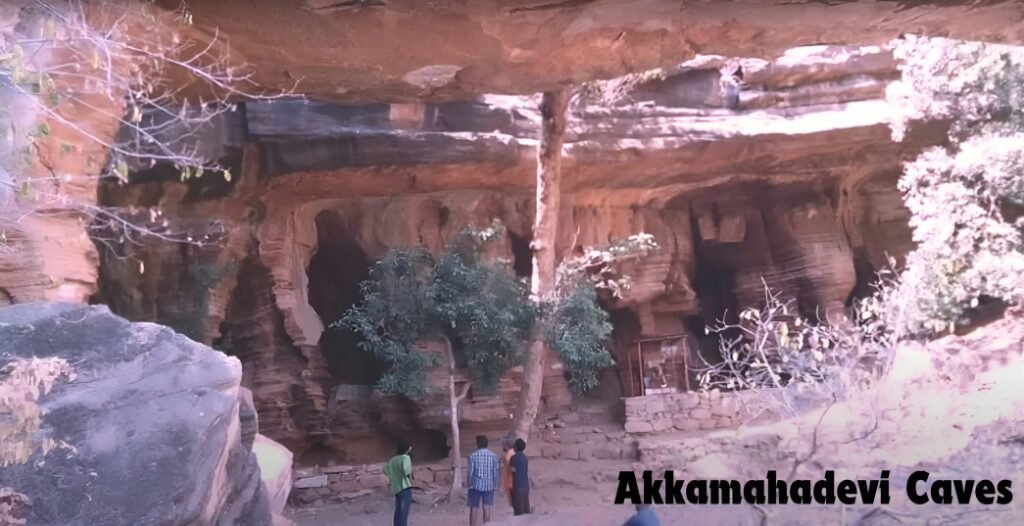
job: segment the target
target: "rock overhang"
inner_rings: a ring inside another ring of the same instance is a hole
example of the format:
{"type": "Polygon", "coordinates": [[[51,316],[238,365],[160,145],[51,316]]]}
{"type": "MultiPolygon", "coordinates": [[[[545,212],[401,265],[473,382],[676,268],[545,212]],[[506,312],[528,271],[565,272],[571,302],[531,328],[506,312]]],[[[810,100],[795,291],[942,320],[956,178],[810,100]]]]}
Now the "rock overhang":
{"type": "MultiPolygon", "coordinates": [[[[392,102],[461,100],[483,93],[527,94],[596,79],[606,79],[659,67],[670,67],[702,54],[773,59],[792,47],[822,44],[882,45],[906,32],[1008,43],[1024,43],[1024,6],[1012,1],[993,1],[980,8],[970,1],[883,2],[860,0],[833,3],[779,0],[677,2],[672,0],[611,0],[559,1],[531,0],[454,0],[423,2],[406,0],[336,2],[320,1],[287,2],[227,0],[192,4],[190,36],[200,41],[215,34],[226,37],[236,58],[254,66],[254,81],[273,90],[295,88],[315,99],[345,102],[392,102]]],[[[180,6],[172,0],[158,2],[170,11],[180,6]]]]}

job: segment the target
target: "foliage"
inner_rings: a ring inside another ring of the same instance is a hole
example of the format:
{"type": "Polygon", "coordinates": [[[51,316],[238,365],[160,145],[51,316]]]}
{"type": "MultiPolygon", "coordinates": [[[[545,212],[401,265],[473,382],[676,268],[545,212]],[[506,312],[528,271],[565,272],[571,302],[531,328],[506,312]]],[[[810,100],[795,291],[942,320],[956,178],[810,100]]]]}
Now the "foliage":
{"type": "Polygon", "coordinates": [[[361,337],[360,347],[372,353],[389,364],[389,369],[379,381],[378,388],[385,393],[402,393],[412,396],[422,394],[426,389],[422,370],[437,363],[433,355],[413,351],[414,347],[424,334],[429,323],[426,291],[429,286],[429,272],[433,262],[430,253],[422,248],[391,250],[371,268],[368,279],[360,284],[362,300],[351,308],[335,326],[344,326],[361,337]]]}
{"type": "Polygon", "coordinates": [[[506,266],[484,263],[480,257],[485,245],[503,236],[502,228],[496,224],[481,232],[466,230],[457,236],[435,264],[432,281],[427,293],[435,319],[460,342],[472,379],[486,392],[493,391],[503,373],[520,362],[522,343],[534,320],[534,309],[529,301],[525,285],[516,279],[506,266]]]}
{"type": "Polygon", "coordinates": [[[980,130],[1004,127],[1008,122],[1018,126],[1024,114],[1024,85],[1020,82],[1024,74],[1021,70],[1022,50],[1011,46],[908,35],[893,42],[893,53],[899,64],[902,79],[889,85],[887,97],[896,110],[892,122],[894,139],[902,142],[912,121],[930,119],[947,119],[952,121],[951,137],[955,142],[980,130]]]}
{"type": "Polygon", "coordinates": [[[908,304],[903,316],[904,328],[909,334],[930,335],[953,329],[983,298],[993,298],[1012,304],[1024,300],[1024,220],[1021,213],[1024,197],[1024,51],[1004,46],[937,39],[908,37],[895,45],[896,56],[901,59],[902,79],[891,87],[889,97],[898,111],[893,123],[894,138],[903,139],[911,121],[919,119],[942,119],[950,121],[949,146],[928,149],[907,165],[900,183],[910,213],[916,249],[909,255],[900,282],[899,300],[908,304]]]}
{"type": "Polygon", "coordinates": [[[570,376],[570,389],[582,393],[596,386],[599,369],[615,364],[604,344],[612,330],[609,315],[600,305],[598,292],[605,289],[617,297],[630,286],[618,265],[654,250],[657,246],[649,235],[639,234],[601,250],[590,249],[582,256],[566,260],[559,268],[555,294],[537,305],[529,301],[526,285],[511,276],[506,262],[485,263],[481,258],[487,245],[503,237],[504,228],[498,222],[483,231],[465,229],[453,239],[436,259],[424,248],[392,249],[372,267],[369,278],[361,285],[361,301],[331,327],[349,329],[363,339],[359,346],[388,364],[388,371],[377,384],[381,392],[414,396],[426,393],[425,370],[439,364],[433,355],[414,351],[418,342],[445,337],[455,344],[459,360],[467,365],[472,380],[485,392],[494,389],[503,373],[521,362],[524,343],[531,330],[540,330],[546,342],[560,355],[570,376]]]}
{"type": "Polygon", "coordinates": [[[361,284],[361,301],[332,326],[348,328],[362,338],[361,348],[374,354],[388,364],[389,369],[377,386],[383,393],[416,396],[426,392],[425,370],[438,364],[434,355],[415,351],[416,343],[427,340],[445,338],[460,344],[455,349],[468,364],[471,379],[485,392],[495,389],[500,376],[520,360],[521,346],[535,317],[525,286],[515,279],[507,267],[482,262],[480,256],[486,245],[503,234],[499,224],[483,231],[463,230],[436,259],[424,248],[392,249],[372,267],[369,278],[361,284]]]}
{"type": "Polygon", "coordinates": [[[569,387],[573,392],[583,393],[598,385],[598,372],[602,368],[614,365],[614,360],[603,344],[613,331],[609,315],[598,303],[597,291],[592,283],[582,278],[576,281],[575,285],[555,306],[545,333],[546,342],[559,354],[569,374],[569,387]]]}
{"type": "Polygon", "coordinates": [[[569,375],[569,388],[580,394],[597,386],[599,369],[614,365],[614,360],[604,344],[612,331],[609,314],[599,304],[599,292],[605,292],[613,298],[620,298],[631,286],[630,276],[623,271],[624,265],[657,250],[658,246],[652,235],[640,233],[602,248],[587,248],[581,256],[565,259],[557,268],[554,295],[547,309],[545,339],[561,358],[569,375]]]}
{"type": "Polygon", "coordinates": [[[623,76],[611,79],[586,82],[580,85],[577,95],[577,100],[584,105],[591,104],[602,106],[614,106],[629,98],[642,84],[658,80],[665,80],[668,76],[668,70],[659,68],[641,72],[628,74],[623,76]]]}
{"type": "Polygon", "coordinates": [[[658,245],[651,234],[640,233],[615,242],[608,246],[599,248],[593,247],[587,248],[581,256],[565,259],[556,270],[556,296],[565,297],[573,293],[579,285],[578,281],[580,277],[585,277],[599,290],[606,291],[614,298],[620,298],[632,285],[631,277],[622,269],[627,263],[636,261],[658,250],[658,245]]]}

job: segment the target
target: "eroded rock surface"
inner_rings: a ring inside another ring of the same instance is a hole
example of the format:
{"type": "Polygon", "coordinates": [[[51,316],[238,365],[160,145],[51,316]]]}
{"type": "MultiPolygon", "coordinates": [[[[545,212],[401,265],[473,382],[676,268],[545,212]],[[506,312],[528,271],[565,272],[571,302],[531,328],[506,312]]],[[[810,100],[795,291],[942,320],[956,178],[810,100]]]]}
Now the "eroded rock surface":
{"type": "MultiPolygon", "coordinates": [[[[175,174],[158,168],[134,174],[134,183],[105,190],[110,204],[162,206],[169,218],[202,234],[216,221],[229,233],[221,244],[203,248],[151,243],[113,257],[104,252],[102,299],[128,318],[158,320],[240,358],[260,416],[262,432],[297,452],[335,452],[343,463],[360,463],[390,452],[386,436],[409,435],[424,438],[417,451],[445,452],[446,406],[426,399],[410,404],[370,397],[376,367],[350,342],[324,329],[354,303],[370,263],[391,248],[421,244],[438,251],[448,236],[468,225],[480,227],[500,218],[511,234],[495,256],[509,259],[520,276],[529,276],[537,116],[537,98],[493,95],[463,101],[346,106],[320,102],[284,101],[246,105],[200,140],[237,174],[230,182],[213,176],[181,185],[175,174]]],[[[941,126],[915,126],[906,143],[891,142],[884,91],[898,72],[886,48],[818,46],[789,51],[773,60],[741,59],[749,83],[736,110],[723,108],[717,81],[726,58],[710,56],[677,65],[664,77],[645,81],[616,104],[595,106],[582,99],[573,104],[564,151],[563,209],[557,251],[567,255],[586,247],[606,245],[641,231],[654,235],[661,250],[625,268],[633,287],[612,304],[619,338],[686,333],[696,320],[714,320],[724,311],[752,305],[763,299],[763,281],[796,300],[807,315],[838,315],[851,294],[886,263],[885,254],[903,255],[912,245],[896,183],[905,157],[943,138],[941,126]]],[[[511,373],[496,397],[473,394],[464,409],[465,435],[503,430],[514,407],[518,372],[511,373]]],[[[562,382],[551,381],[545,395],[545,407],[555,412],[572,401],[562,382]]],[[[612,401],[623,394],[613,372],[601,394],[612,401]]],[[[556,359],[548,378],[561,379],[556,359]]]]}
{"type": "MultiPolygon", "coordinates": [[[[89,225],[80,219],[83,208],[68,203],[82,203],[95,209],[99,174],[109,154],[105,145],[117,130],[118,121],[107,116],[122,113],[122,103],[117,99],[83,89],[79,76],[56,75],[60,79],[71,77],[77,79],[62,87],[76,93],[77,104],[62,104],[52,109],[32,100],[32,96],[5,83],[0,84],[0,104],[5,110],[0,117],[0,124],[5,130],[0,148],[0,305],[38,301],[86,302],[98,289],[99,259],[95,245],[88,235],[89,225]],[[64,122],[78,123],[75,129],[64,122]]],[[[61,67],[72,59],[68,50],[45,44],[46,19],[38,5],[26,0],[11,0],[0,5],[0,40],[22,41],[25,53],[40,70],[61,67]]]]}
{"type": "Polygon", "coordinates": [[[0,309],[0,385],[3,396],[5,428],[24,431],[4,438],[4,453],[10,444],[20,444],[22,449],[1,459],[0,486],[27,497],[31,504],[20,508],[29,525],[163,524],[170,525],[270,525],[270,509],[255,455],[250,451],[255,432],[244,438],[240,412],[255,416],[245,405],[239,386],[241,370],[239,362],[163,327],[148,323],[131,323],[114,315],[105,307],[30,302],[0,309]]]}
{"type": "MultiPolygon", "coordinates": [[[[770,58],[793,46],[823,43],[863,45],[882,44],[906,32],[1017,43],[1024,42],[1022,7],[1013,1],[989,1],[981,7],[968,1],[882,2],[867,0],[824,2],[809,0],[713,0],[681,2],[674,0],[446,0],[422,2],[414,0],[358,1],[307,0],[289,3],[261,0],[254,2],[208,2],[191,5],[197,41],[216,30],[229,36],[232,49],[241,59],[258,66],[255,79],[262,85],[289,89],[297,83],[315,98],[354,102],[407,101],[428,99],[456,100],[480,93],[535,93],[561,85],[678,64],[701,53],[770,58]]],[[[179,7],[174,0],[159,2],[170,10],[179,7]]]]}

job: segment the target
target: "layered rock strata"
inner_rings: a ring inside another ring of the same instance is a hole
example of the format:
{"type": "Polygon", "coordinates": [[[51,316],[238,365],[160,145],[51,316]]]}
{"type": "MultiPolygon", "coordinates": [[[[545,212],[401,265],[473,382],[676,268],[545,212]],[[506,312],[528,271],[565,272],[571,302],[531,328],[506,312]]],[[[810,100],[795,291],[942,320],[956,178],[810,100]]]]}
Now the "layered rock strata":
{"type": "MultiPolygon", "coordinates": [[[[104,192],[109,203],[162,207],[168,217],[204,233],[215,222],[228,233],[222,242],[205,247],[150,243],[127,259],[103,256],[103,300],[130,318],[161,320],[240,358],[260,413],[263,432],[303,455],[337,455],[340,462],[359,463],[387,453],[389,437],[412,434],[424,438],[420,450],[444,456],[447,421],[441,402],[383,400],[370,393],[376,366],[349,341],[324,329],[355,301],[369,264],[390,248],[419,244],[438,250],[448,236],[467,225],[483,226],[499,218],[510,230],[504,253],[521,276],[528,276],[535,140],[538,118],[534,97],[486,96],[463,102],[350,106],[298,101],[246,105],[202,140],[238,175],[228,182],[214,176],[181,184],[174,173],[157,168],[133,175],[134,183],[104,192]]],[[[695,320],[711,320],[727,309],[754,305],[763,298],[762,280],[797,301],[804,313],[838,315],[856,286],[884,264],[886,254],[902,255],[912,245],[896,184],[903,158],[942,138],[941,127],[916,127],[906,143],[890,141],[884,90],[897,71],[886,49],[821,46],[794,50],[774,60],[741,60],[749,84],[736,110],[723,109],[717,80],[726,59],[704,56],[642,83],[617,105],[574,104],[566,140],[559,253],[611,243],[638,232],[654,234],[661,250],[626,269],[634,282],[625,297],[611,304],[622,344],[634,336],[684,333],[695,320]]],[[[465,435],[503,432],[513,407],[518,372],[512,372],[496,396],[473,395],[464,408],[465,435]]],[[[571,399],[562,382],[552,381],[544,396],[547,410],[564,409],[571,399]]],[[[600,393],[610,399],[620,396],[623,379],[611,375],[600,393]]],[[[562,377],[556,360],[549,377],[562,377]]]]}

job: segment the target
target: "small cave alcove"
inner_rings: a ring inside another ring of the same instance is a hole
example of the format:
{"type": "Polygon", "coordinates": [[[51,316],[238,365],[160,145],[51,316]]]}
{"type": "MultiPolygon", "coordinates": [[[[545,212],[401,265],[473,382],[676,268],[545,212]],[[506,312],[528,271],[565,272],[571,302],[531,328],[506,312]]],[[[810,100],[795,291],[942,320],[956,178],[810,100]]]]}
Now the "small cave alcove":
{"type": "Polygon", "coordinates": [[[510,242],[510,246],[513,257],[513,269],[517,277],[522,278],[530,278],[532,274],[532,259],[533,255],[530,246],[531,240],[527,237],[521,236],[509,230],[507,233],[510,242]]]}
{"type": "Polygon", "coordinates": [[[319,316],[325,328],[319,343],[335,384],[342,385],[367,386],[374,385],[382,373],[382,366],[370,354],[358,348],[359,338],[348,330],[329,327],[342,317],[347,310],[359,301],[360,283],[368,277],[372,261],[353,237],[344,219],[332,211],[326,211],[319,214],[315,220],[318,239],[318,250],[311,259],[307,268],[309,304],[319,316]]]}
{"type": "Polygon", "coordinates": [[[414,459],[420,463],[434,463],[444,461],[449,455],[448,437],[444,432],[434,429],[419,429],[399,437],[394,437],[392,441],[386,444],[391,450],[388,454],[394,454],[396,445],[399,439],[412,446],[414,459]]]}
{"type": "Polygon", "coordinates": [[[847,309],[851,308],[860,300],[868,297],[874,292],[873,285],[876,281],[878,276],[878,272],[872,264],[867,255],[862,252],[855,252],[853,259],[855,274],[855,285],[848,296],[844,304],[847,309]]]}
{"type": "Polygon", "coordinates": [[[730,252],[735,251],[737,247],[706,245],[699,242],[699,236],[695,236],[696,267],[693,283],[700,308],[700,313],[685,317],[683,321],[687,329],[698,341],[696,362],[702,366],[720,362],[719,346],[721,338],[735,336],[729,333],[709,333],[708,328],[715,326],[721,321],[730,324],[737,323],[740,306],[735,293],[736,271],[728,262],[739,258],[730,252]]]}
{"type": "Polygon", "coordinates": [[[324,466],[333,464],[356,465],[382,462],[395,454],[397,445],[400,441],[413,447],[412,455],[416,464],[425,464],[441,462],[447,459],[449,450],[447,435],[441,431],[433,429],[417,429],[409,432],[381,432],[365,436],[346,436],[329,438],[306,449],[296,460],[296,465],[301,467],[324,466]]]}
{"type": "Polygon", "coordinates": [[[616,365],[613,371],[615,377],[613,382],[609,381],[608,372],[603,372],[600,378],[600,383],[592,396],[597,396],[606,401],[615,400],[621,397],[637,396],[640,392],[638,384],[640,378],[639,371],[631,370],[630,353],[635,349],[635,341],[641,337],[642,326],[637,315],[630,308],[620,308],[609,311],[609,317],[613,327],[610,346],[616,365]]]}

